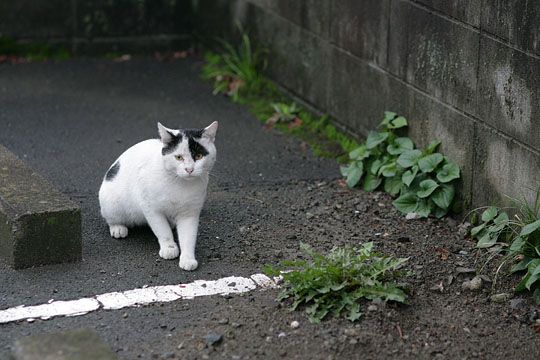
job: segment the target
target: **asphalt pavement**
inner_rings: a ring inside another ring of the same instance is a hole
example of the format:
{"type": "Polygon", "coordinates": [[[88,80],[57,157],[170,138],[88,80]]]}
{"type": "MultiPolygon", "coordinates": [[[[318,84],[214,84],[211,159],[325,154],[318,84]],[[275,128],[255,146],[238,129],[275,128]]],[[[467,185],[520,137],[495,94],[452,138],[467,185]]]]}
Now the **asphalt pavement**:
{"type": "MultiPolygon", "coordinates": [[[[189,59],[166,63],[150,59],[140,59],[119,63],[108,60],[75,59],[67,61],[0,66],[0,142],[53,184],[59,190],[80,204],[82,211],[83,261],[75,263],[37,267],[17,271],[0,262],[0,310],[15,306],[40,304],[50,300],[75,299],[107,292],[127,290],[148,285],[163,285],[183,283],[199,279],[214,279],[234,275],[242,276],[260,272],[260,264],[242,250],[242,225],[270,221],[256,198],[259,192],[277,191],[283,194],[305,181],[327,181],[340,177],[334,160],[316,158],[296,140],[273,131],[264,130],[259,122],[243,107],[222,96],[213,96],[211,85],[200,79],[200,61],[189,59]],[[208,198],[201,217],[197,254],[200,268],[191,273],[180,269],[176,260],[159,259],[157,242],[148,228],[141,228],[131,232],[127,239],[118,240],[110,238],[105,222],[100,218],[97,194],[104,173],[119,154],[137,142],[157,136],[157,121],[169,127],[203,127],[216,120],[220,123],[217,138],[218,159],[212,175],[208,198]]],[[[98,313],[67,319],[54,319],[32,323],[0,325],[0,358],[6,356],[14,340],[26,335],[82,327],[95,327],[106,341],[118,343],[122,337],[126,347],[141,340],[141,336],[126,336],[135,329],[149,333],[163,321],[163,311],[158,307],[128,310],[135,314],[130,323],[119,327],[115,313],[98,313]]],[[[178,316],[188,321],[212,310],[212,300],[195,300],[192,305],[197,311],[181,312],[178,316]]],[[[151,349],[151,342],[144,345],[151,349]]]]}

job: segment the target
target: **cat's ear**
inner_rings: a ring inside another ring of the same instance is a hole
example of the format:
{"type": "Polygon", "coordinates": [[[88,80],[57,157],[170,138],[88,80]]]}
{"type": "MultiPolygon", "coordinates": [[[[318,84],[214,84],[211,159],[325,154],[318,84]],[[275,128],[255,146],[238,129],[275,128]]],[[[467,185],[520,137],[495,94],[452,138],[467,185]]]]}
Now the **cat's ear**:
{"type": "Polygon", "coordinates": [[[167,144],[171,142],[174,138],[174,134],[172,129],[169,129],[164,126],[160,123],[159,122],[157,123],[159,135],[161,139],[162,143],[167,144]]]}
{"type": "Polygon", "coordinates": [[[218,123],[219,122],[215,121],[214,122],[205,128],[203,132],[203,137],[205,137],[209,139],[213,142],[215,139],[216,134],[218,127],[218,123]]]}

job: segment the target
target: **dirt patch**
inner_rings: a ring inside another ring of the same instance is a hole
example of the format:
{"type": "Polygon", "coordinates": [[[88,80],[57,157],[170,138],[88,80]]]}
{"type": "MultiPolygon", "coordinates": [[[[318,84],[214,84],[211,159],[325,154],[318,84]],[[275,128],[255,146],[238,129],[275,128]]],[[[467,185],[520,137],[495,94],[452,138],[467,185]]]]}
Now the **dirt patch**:
{"type": "Polygon", "coordinates": [[[272,186],[245,194],[244,198],[252,202],[252,223],[238,224],[238,232],[242,234],[237,261],[257,264],[274,263],[280,259],[300,258],[299,242],[303,241],[322,251],[346,244],[374,241],[379,252],[410,258],[408,266],[415,274],[406,279],[411,289],[410,305],[377,304],[368,311],[366,302],[362,320],[356,324],[342,319],[329,319],[318,325],[310,324],[303,312],[291,312],[275,301],[278,290],[258,291],[242,296],[206,299],[213,303],[212,310],[193,324],[187,324],[163,339],[160,353],[137,353],[137,349],[119,355],[127,358],[148,356],[193,359],[218,358],[244,359],[251,358],[312,358],[321,359],[366,358],[378,359],[393,358],[515,358],[532,359],[540,356],[539,335],[532,330],[540,309],[527,297],[514,297],[511,286],[518,282],[518,277],[500,276],[495,286],[491,275],[484,276],[479,290],[463,290],[461,284],[475,276],[474,271],[484,264],[471,241],[460,235],[458,222],[452,219],[440,220],[433,219],[407,220],[392,207],[390,198],[384,194],[348,190],[335,183],[299,183],[288,186],[272,186]],[[504,293],[512,294],[512,298],[496,303],[490,301],[490,295],[504,293]],[[217,335],[221,338],[212,344],[207,337],[217,335]],[[290,327],[293,321],[300,322],[297,328],[290,327]]]}

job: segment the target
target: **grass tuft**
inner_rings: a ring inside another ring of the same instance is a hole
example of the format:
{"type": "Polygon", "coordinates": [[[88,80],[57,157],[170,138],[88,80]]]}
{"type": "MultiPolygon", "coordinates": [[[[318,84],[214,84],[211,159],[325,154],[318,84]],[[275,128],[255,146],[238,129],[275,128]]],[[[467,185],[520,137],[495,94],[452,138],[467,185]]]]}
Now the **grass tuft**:
{"type": "Polygon", "coordinates": [[[373,243],[365,243],[360,249],[348,247],[333,249],[328,255],[321,255],[305,244],[301,244],[301,250],[311,259],[303,261],[285,261],[277,268],[267,266],[264,271],[271,276],[281,274],[284,281],[284,288],[278,298],[279,301],[292,299],[291,311],[303,306],[311,322],[318,323],[330,315],[338,317],[344,315],[349,321],[356,321],[362,317],[361,299],[381,302],[392,301],[402,303],[407,303],[407,293],[395,281],[406,272],[400,269],[408,259],[400,258],[386,257],[373,252],[373,243]]]}
{"type": "Polygon", "coordinates": [[[507,211],[491,205],[481,212],[477,210],[471,215],[471,219],[480,219],[480,223],[471,229],[471,237],[477,240],[477,248],[491,248],[494,254],[505,253],[502,264],[510,261],[514,263],[510,273],[524,273],[523,277],[515,289],[516,292],[531,291],[535,302],[540,305],[540,185],[536,192],[535,200],[531,203],[524,199],[510,198],[513,206],[507,211]],[[509,217],[508,212],[515,212],[515,216],[509,217]]]}

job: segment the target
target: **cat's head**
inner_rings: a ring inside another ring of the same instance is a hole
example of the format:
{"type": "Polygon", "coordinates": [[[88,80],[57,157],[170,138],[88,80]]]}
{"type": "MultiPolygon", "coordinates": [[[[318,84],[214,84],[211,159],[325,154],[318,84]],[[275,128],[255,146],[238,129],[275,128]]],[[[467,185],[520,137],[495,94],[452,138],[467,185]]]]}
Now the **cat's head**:
{"type": "Polygon", "coordinates": [[[192,179],[207,175],[213,167],[216,157],[216,148],[214,144],[216,134],[219,122],[215,121],[204,129],[181,129],[177,130],[164,127],[161,123],[158,123],[158,129],[160,138],[163,145],[162,154],[165,167],[168,171],[174,173],[181,178],[186,179],[192,179]]]}

